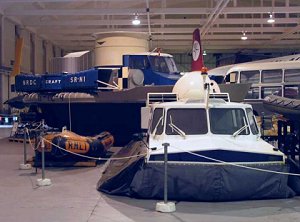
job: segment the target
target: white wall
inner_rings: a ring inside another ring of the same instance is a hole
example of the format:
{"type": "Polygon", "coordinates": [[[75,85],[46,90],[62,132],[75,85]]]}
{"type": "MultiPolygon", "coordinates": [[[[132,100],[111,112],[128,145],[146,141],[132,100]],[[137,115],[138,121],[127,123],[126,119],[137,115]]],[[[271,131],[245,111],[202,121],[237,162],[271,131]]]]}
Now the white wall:
{"type": "Polygon", "coordinates": [[[26,73],[30,73],[30,64],[31,60],[30,51],[30,32],[24,29],[23,29],[21,33],[21,37],[23,38],[23,44],[22,57],[21,68],[21,72],[26,73]]]}
{"type": "Polygon", "coordinates": [[[55,46],[55,57],[61,57],[61,49],[59,47],[55,46]]]}
{"type": "Polygon", "coordinates": [[[45,73],[45,71],[43,67],[43,41],[40,37],[36,36],[35,37],[35,73],[39,73],[40,74],[45,73]]]}
{"type": "Polygon", "coordinates": [[[50,67],[50,62],[51,58],[55,57],[54,56],[53,51],[53,45],[49,42],[47,42],[46,47],[46,71],[48,71],[49,73],[50,67]]]}
{"type": "Polygon", "coordinates": [[[4,51],[3,66],[10,67],[12,67],[11,62],[15,57],[15,26],[13,23],[6,19],[4,19],[4,27],[3,32],[4,44],[3,49],[4,51]]]}
{"type": "MultiPolygon", "coordinates": [[[[1,39],[2,37],[3,39],[2,51],[3,50],[2,66],[9,67],[14,67],[11,65],[11,61],[14,60],[15,54],[15,27],[13,23],[12,23],[8,20],[4,18],[2,26],[3,26],[1,39]]],[[[1,87],[0,92],[1,99],[0,100],[1,101],[0,108],[1,110],[6,109],[8,108],[2,105],[2,103],[6,101],[9,97],[9,88],[8,83],[9,79],[8,72],[2,72],[0,73],[1,77],[0,86],[1,87]]]]}
{"type": "MultiPolygon", "coordinates": [[[[15,34],[15,30],[16,24],[8,19],[4,18],[0,15],[0,24],[1,30],[0,35],[0,39],[2,43],[1,48],[2,52],[0,52],[3,56],[0,62],[1,65],[8,68],[13,68],[12,61],[16,60],[15,59],[15,43],[16,39],[15,34]]],[[[21,72],[26,73],[31,73],[30,66],[32,58],[31,53],[30,34],[31,34],[29,30],[23,29],[20,34],[24,41],[22,55],[21,68],[21,72]]],[[[11,78],[9,81],[9,72],[2,72],[0,69],[0,113],[6,111],[7,107],[3,106],[3,102],[12,97],[16,94],[9,92],[10,88],[9,83],[15,82],[11,78]]],[[[34,53],[35,65],[34,69],[35,73],[41,73],[41,74],[46,72],[44,65],[43,46],[43,40],[39,36],[35,34],[34,40],[35,44],[35,49],[34,53]]],[[[46,60],[45,62],[46,68],[49,68],[49,63],[50,59],[54,56],[52,44],[49,41],[46,47],[46,60]]],[[[59,47],[55,47],[55,52],[60,57],[61,50],[59,47]]]]}

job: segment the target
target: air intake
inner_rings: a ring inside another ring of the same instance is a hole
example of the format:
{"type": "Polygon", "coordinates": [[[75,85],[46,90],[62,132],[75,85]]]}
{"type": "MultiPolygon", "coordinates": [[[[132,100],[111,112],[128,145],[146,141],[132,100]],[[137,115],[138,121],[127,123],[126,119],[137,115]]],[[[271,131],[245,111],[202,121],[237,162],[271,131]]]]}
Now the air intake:
{"type": "Polygon", "coordinates": [[[227,102],[230,102],[230,98],[228,93],[210,93],[209,96],[210,99],[222,99],[227,102]]]}
{"type": "Polygon", "coordinates": [[[178,95],[175,93],[148,93],[147,98],[147,106],[154,103],[171,102],[178,101],[178,95]]]}

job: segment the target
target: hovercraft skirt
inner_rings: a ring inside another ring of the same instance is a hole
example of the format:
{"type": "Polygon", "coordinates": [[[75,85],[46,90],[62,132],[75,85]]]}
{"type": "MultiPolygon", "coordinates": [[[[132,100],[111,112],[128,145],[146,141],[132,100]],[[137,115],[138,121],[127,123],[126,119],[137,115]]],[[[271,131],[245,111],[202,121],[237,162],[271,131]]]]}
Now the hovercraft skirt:
{"type": "MultiPolygon", "coordinates": [[[[240,200],[263,199],[286,198],[294,196],[295,192],[288,186],[288,176],[286,175],[264,172],[227,165],[213,164],[200,164],[168,163],[168,197],[173,200],[198,201],[229,201],[240,200]]],[[[145,162],[144,158],[135,158],[124,160],[114,160],[109,163],[98,183],[97,190],[114,195],[121,195],[139,198],[150,199],[163,199],[164,191],[164,165],[161,163],[145,162]]],[[[128,146],[122,149],[122,153],[114,155],[113,157],[128,156],[146,152],[146,148],[140,141],[132,143],[128,146]]],[[[258,164],[252,163],[251,166],[256,168],[282,172],[289,172],[289,167],[284,164],[258,164]]]]}

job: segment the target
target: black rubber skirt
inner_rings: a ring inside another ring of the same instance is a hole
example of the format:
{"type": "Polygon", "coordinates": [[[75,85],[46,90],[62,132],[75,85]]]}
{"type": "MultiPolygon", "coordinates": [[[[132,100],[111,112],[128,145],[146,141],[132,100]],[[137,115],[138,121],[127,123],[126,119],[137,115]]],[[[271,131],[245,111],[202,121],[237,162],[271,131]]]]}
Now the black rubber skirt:
{"type": "MultiPolygon", "coordinates": [[[[299,187],[299,180],[294,178],[297,182],[290,180],[287,175],[278,174],[247,169],[229,165],[207,164],[176,164],[168,163],[168,199],[178,201],[232,201],[262,199],[287,198],[295,196],[299,187]],[[292,187],[297,189],[292,189],[289,181],[294,182],[292,187]]],[[[110,161],[107,165],[97,185],[97,189],[102,192],[113,195],[121,195],[146,199],[163,199],[164,193],[164,167],[163,163],[146,163],[144,155],[147,150],[144,142],[138,141],[131,143],[112,157],[124,157],[130,155],[140,155],[129,159],[117,160],[110,161]]],[[[282,164],[251,164],[251,167],[281,172],[289,172],[289,166],[282,164]]]]}

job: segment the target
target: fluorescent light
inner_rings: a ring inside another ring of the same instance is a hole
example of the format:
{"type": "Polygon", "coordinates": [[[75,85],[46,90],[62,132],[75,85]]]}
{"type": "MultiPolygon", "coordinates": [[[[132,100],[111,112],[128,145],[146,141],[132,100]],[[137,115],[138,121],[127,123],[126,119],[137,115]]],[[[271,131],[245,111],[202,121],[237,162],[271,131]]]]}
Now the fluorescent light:
{"type": "Polygon", "coordinates": [[[274,16],[273,18],[273,14],[270,14],[270,16],[268,20],[266,21],[269,23],[274,23],[275,21],[274,16]]]}
{"type": "Polygon", "coordinates": [[[132,19],[132,24],[135,25],[139,25],[141,23],[139,19],[138,20],[138,15],[135,15],[135,17],[133,21],[132,19]]]}
{"type": "Polygon", "coordinates": [[[244,31],[242,37],[241,35],[241,40],[247,40],[249,38],[247,37],[245,32],[244,31]]]}

